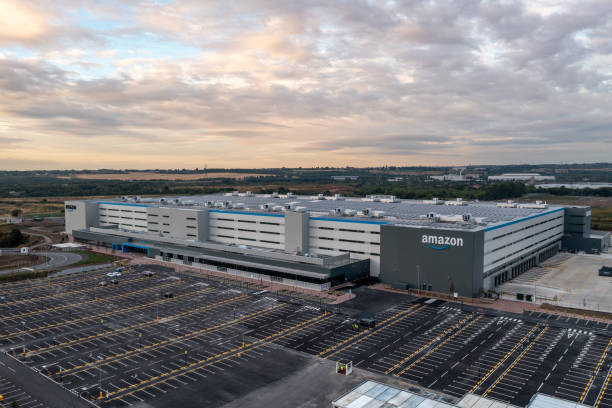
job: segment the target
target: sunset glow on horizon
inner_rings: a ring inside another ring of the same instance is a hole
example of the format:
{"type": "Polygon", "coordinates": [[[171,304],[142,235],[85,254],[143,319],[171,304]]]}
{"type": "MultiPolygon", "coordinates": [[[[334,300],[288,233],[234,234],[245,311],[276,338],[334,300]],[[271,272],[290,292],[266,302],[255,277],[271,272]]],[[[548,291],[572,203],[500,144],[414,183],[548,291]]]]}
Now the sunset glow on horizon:
{"type": "Polygon", "coordinates": [[[505,164],[609,161],[612,150],[612,11],[609,0],[561,1],[546,0],[500,1],[449,0],[390,2],[356,1],[302,1],[255,0],[230,2],[174,1],[90,1],[59,0],[54,2],[2,0],[0,12],[0,169],[195,168],[235,168],[337,166],[505,164]]]}

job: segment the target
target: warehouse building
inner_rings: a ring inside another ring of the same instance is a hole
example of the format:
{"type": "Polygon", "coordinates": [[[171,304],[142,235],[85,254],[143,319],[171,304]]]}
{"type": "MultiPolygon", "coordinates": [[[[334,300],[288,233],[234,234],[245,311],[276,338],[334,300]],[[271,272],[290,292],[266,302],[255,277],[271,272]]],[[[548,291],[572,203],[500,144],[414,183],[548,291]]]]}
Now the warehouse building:
{"type": "Polygon", "coordinates": [[[563,247],[568,249],[593,247],[604,248],[609,244],[609,235],[597,235],[579,225],[591,225],[589,208],[554,206],[543,203],[486,203],[458,200],[399,200],[392,196],[371,196],[363,198],[281,195],[258,195],[234,192],[227,194],[171,198],[128,198],[100,201],[66,201],[66,229],[77,241],[114,248],[123,251],[136,251],[157,259],[318,290],[323,290],[345,281],[371,276],[398,288],[419,288],[441,292],[455,292],[465,296],[475,296],[517,276],[551,256],[563,247]]]}

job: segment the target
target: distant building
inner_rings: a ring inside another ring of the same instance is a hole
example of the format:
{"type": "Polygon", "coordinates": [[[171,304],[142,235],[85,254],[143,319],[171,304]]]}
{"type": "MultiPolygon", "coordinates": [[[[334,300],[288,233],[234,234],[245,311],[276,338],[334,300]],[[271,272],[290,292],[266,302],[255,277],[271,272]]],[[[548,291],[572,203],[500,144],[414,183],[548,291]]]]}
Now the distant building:
{"type": "Polygon", "coordinates": [[[469,174],[465,173],[467,169],[466,168],[456,167],[451,170],[455,171],[459,173],[451,173],[443,175],[437,176],[430,176],[431,179],[440,181],[463,182],[467,182],[474,181],[480,177],[476,174],[469,174]]]}
{"type": "Polygon", "coordinates": [[[436,176],[430,176],[431,179],[442,181],[461,182],[467,182],[472,181],[477,179],[477,176],[472,174],[465,174],[467,175],[459,174],[444,174],[446,175],[436,176]]]}
{"type": "Polygon", "coordinates": [[[546,183],[544,184],[540,184],[535,186],[536,188],[543,189],[548,189],[559,188],[564,187],[568,189],[593,189],[608,188],[612,188],[612,183],[546,183]]]}
{"type": "Polygon", "coordinates": [[[330,177],[335,181],[354,181],[358,180],[359,176],[351,175],[336,175],[330,177]]]}
{"type": "Polygon", "coordinates": [[[538,173],[503,173],[505,174],[494,176],[489,176],[488,179],[490,181],[548,181],[555,180],[555,176],[545,176],[538,173]]]}

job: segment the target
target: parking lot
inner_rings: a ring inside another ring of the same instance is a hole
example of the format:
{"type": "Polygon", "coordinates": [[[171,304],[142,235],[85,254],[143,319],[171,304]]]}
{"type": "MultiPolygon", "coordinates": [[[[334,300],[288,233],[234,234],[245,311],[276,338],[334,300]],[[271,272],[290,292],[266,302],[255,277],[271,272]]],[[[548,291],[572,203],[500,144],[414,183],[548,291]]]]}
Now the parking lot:
{"type": "Polygon", "coordinates": [[[14,403],[23,408],[41,408],[45,407],[42,403],[38,401],[30,395],[25,392],[17,385],[13,382],[1,376],[0,377],[0,395],[3,395],[2,405],[9,407],[14,403]]]}
{"type": "MultiPolygon", "coordinates": [[[[349,359],[356,367],[442,392],[452,398],[471,392],[524,407],[536,391],[601,408],[612,407],[612,335],[607,324],[538,313],[521,315],[464,307],[439,300],[401,296],[375,314],[376,327],[352,328],[353,319],[367,316],[350,307],[332,309],[319,302],[268,292],[260,286],[189,272],[180,274],[169,268],[148,265],[123,270],[120,277],[108,277],[108,270],[3,285],[0,321],[0,347],[9,356],[54,381],[59,390],[74,394],[98,406],[128,406],[144,402],[152,406],[219,406],[300,370],[308,361],[349,359]],[[155,273],[146,277],[145,269],[155,273]]],[[[20,384],[2,380],[0,367],[0,395],[7,386],[24,401],[19,406],[41,406],[35,395],[19,394],[20,384]]],[[[369,298],[391,299],[383,293],[367,289],[369,298]]]]}

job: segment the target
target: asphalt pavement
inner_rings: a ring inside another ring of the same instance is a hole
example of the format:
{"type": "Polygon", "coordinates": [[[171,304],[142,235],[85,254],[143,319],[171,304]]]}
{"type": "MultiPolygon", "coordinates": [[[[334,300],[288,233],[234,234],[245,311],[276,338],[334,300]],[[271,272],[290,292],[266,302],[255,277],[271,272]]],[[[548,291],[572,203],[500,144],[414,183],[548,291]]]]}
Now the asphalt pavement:
{"type": "Polygon", "coordinates": [[[65,252],[33,252],[32,254],[46,257],[47,261],[38,265],[22,268],[9,269],[0,271],[0,275],[3,275],[34,270],[42,270],[59,268],[77,263],[83,258],[79,253],[65,252]]]}

